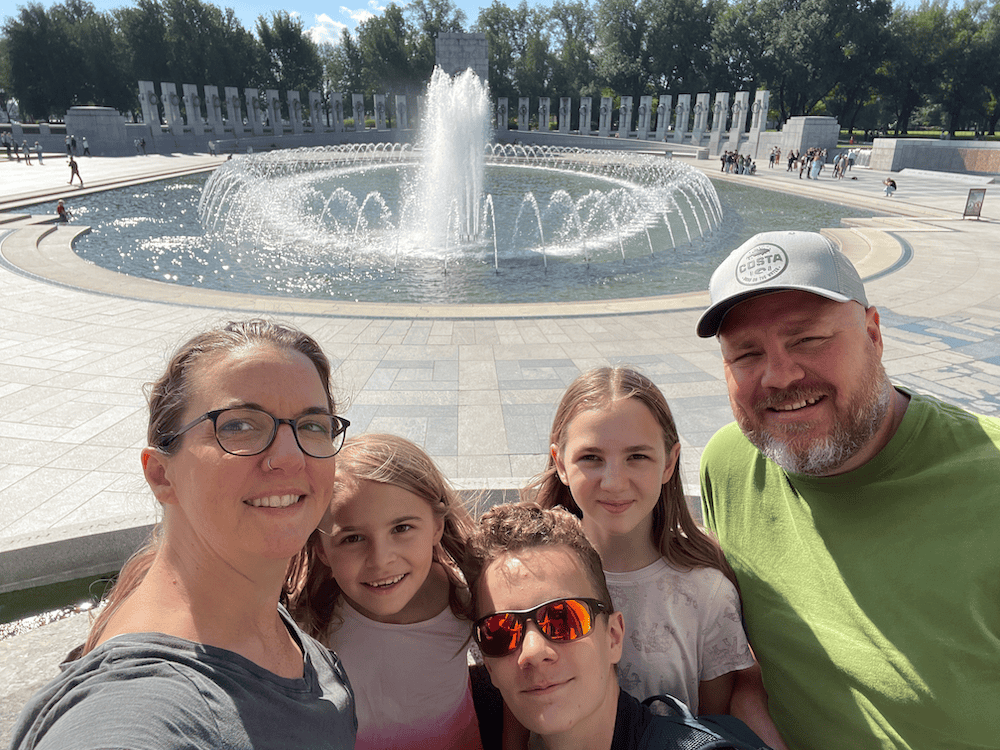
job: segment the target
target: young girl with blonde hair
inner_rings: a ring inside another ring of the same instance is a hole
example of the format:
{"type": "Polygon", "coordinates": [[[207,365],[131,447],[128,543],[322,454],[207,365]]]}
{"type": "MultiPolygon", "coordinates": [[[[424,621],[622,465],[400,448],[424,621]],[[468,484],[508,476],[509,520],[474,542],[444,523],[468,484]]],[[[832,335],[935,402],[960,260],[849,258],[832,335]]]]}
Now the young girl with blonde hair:
{"type": "MultiPolygon", "coordinates": [[[[579,376],[566,390],[556,412],[550,436],[550,453],[546,467],[522,493],[522,498],[548,508],[561,505],[582,518],[585,533],[600,554],[615,607],[624,613],[626,639],[618,671],[621,688],[639,699],[666,692],[686,702],[694,713],[728,713],[736,672],[756,665],[742,628],[740,600],[735,578],[717,542],[696,524],[685,499],[679,470],[680,440],[666,399],[654,383],[634,370],[619,367],[596,369],[579,376]]],[[[762,738],[777,737],[769,718],[742,717],[762,738]]]]}
{"type": "Polygon", "coordinates": [[[408,440],[393,435],[367,434],[347,440],[338,458],[335,492],[328,512],[289,571],[290,612],[305,630],[328,646],[342,659],[355,694],[358,725],[357,748],[440,748],[471,749],[482,748],[471,689],[467,653],[470,642],[467,589],[461,571],[473,523],[453,489],[425,452],[408,440]]]}

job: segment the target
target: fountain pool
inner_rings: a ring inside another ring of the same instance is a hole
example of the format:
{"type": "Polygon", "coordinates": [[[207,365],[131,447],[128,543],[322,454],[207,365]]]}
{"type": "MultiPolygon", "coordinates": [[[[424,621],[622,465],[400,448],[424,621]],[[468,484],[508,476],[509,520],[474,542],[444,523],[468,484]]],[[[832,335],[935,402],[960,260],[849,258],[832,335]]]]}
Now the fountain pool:
{"type": "MultiPolygon", "coordinates": [[[[724,180],[714,184],[723,220],[710,232],[689,242],[678,219],[677,245],[660,248],[651,256],[637,239],[635,252],[623,263],[620,256],[609,252],[607,262],[562,262],[554,256],[546,272],[539,254],[502,261],[497,275],[488,251],[471,261],[451,264],[445,274],[443,260],[417,260],[393,269],[391,259],[383,269],[356,265],[333,272],[306,264],[300,253],[279,248],[257,250],[219,247],[201,225],[198,209],[208,177],[196,175],[93,194],[72,200],[75,222],[91,226],[93,231],[76,239],[74,249],[83,259],[112,270],[169,283],[260,295],[393,302],[538,302],[615,299],[705,290],[712,271],[730,250],[759,231],[787,229],[811,230],[839,226],[842,218],[873,216],[871,212],[755,188],[751,176],[742,184],[724,180]]],[[[34,211],[55,213],[55,203],[39,205],[34,211]]]]}

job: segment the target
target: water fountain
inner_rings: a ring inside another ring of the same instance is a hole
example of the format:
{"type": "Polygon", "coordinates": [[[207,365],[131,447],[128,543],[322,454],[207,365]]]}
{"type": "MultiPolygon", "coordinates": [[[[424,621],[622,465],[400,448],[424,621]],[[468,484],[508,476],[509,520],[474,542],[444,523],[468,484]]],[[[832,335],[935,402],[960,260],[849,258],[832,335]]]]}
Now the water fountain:
{"type": "Polygon", "coordinates": [[[485,85],[469,71],[453,79],[437,69],[429,86],[420,136],[414,148],[407,144],[352,145],[255,154],[228,161],[217,169],[205,186],[199,205],[200,220],[211,245],[228,249],[237,263],[259,262],[304,274],[301,288],[312,296],[366,298],[383,285],[400,301],[476,301],[483,293],[494,302],[506,299],[504,289],[535,287],[540,299],[574,298],[573,287],[627,284],[627,277],[672,264],[674,250],[712,232],[722,221],[722,209],[714,187],[701,172],[669,158],[633,153],[489,143],[490,101],[485,85]],[[500,278],[485,281],[487,272],[500,278]]]}

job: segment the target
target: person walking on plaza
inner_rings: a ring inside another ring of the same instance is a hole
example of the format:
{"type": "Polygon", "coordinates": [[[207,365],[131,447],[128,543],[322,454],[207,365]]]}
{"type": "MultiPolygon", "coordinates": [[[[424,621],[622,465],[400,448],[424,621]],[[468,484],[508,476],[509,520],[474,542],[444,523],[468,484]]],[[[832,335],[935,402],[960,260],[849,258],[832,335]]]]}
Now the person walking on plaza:
{"type": "Polygon", "coordinates": [[[25,138],[25,140],[22,141],[21,148],[24,154],[27,165],[32,165],[31,156],[31,150],[25,138]]]}
{"type": "Polygon", "coordinates": [[[90,150],[86,136],[82,137],[83,155],[91,156],[90,150]]]}
{"type": "Polygon", "coordinates": [[[763,681],[734,687],[733,713],[744,699],[767,707],[790,748],[824,750],[831,747],[942,750],[996,747],[1000,715],[996,678],[1000,667],[1000,606],[998,602],[1000,518],[1000,418],[979,415],[890,382],[882,363],[884,343],[879,311],[869,301],[857,270],[829,239],[812,232],[777,231],[758,234],[732,252],[710,278],[710,306],[696,324],[699,337],[718,339],[734,422],[718,431],[706,446],[700,463],[704,522],[716,535],[739,582],[748,637],[761,667],[763,681]]]}
{"type": "Polygon", "coordinates": [[[75,135],[70,135],[70,142],[73,154],[77,154],[77,141],[75,135]]]}
{"type": "Polygon", "coordinates": [[[72,155],[72,151],[70,135],[68,133],[65,137],[65,144],[66,152],[68,156],[72,155]]]}
{"type": "Polygon", "coordinates": [[[84,186],[81,174],[80,176],[78,165],[73,156],[71,155],[69,159],[69,166],[71,170],[71,177],[69,183],[72,186],[74,177],[79,178],[80,182],[80,187],[83,188],[84,186]]]}

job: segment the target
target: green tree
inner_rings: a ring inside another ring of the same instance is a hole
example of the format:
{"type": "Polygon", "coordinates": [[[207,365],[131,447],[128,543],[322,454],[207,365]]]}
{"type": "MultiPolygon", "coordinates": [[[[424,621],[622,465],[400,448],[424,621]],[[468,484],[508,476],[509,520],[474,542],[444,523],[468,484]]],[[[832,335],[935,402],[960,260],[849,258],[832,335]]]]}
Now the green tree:
{"type": "Polygon", "coordinates": [[[63,113],[71,106],[81,104],[98,104],[127,109],[135,99],[134,85],[128,85],[128,73],[119,39],[109,18],[97,12],[93,5],[82,0],[68,0],[52,6],[47,12],[39,3],[32,3],[20,9],[17,17],[7,19],[4,25],[10,71],[10,91],[20,101],[22,115],[40,118],[63,113]]]}
{"type": "Polygon", "coordinates": [[[713,53],[712,31],[716,25],[724,0],[643,0],[638,10],[646,19],[644,48],[648,58],[649,71],[652,82],[658,91],[699,92],[717,85],[728,86],[729,81],[718,73],[713,53]]]}
{"type": "Polygon", "coordinates": [[[270,23],[262,16],[258,17],[257,30],[264,54],[265,67],[263,82],[282,91],[304,91],[320,89],[323,78],[323,66],[316,43],[306,35],[301,20],[293,17],[286,11],[273,12],[270,23]]]}
{"type": "Polygon", "coordinates": [[[645,46],[649,20],[633,0],[605,0],[598,8],[597,35],[601,52],[598,58],[597,70],[602,80],[614,93],[636,97],[646,93],[650,88],[651,75],[649,55],[645,46]]]}
{"type": "Polygon", "coordinates": [[[990,56],[989,33],[987,10],[983,0],[966,0],[963,6],[948,9],[943,27],[938,30],[945,41],[940,61],[939,87],[932,99],[941,106],[947,118],[946,127],[952,136],[965,122],[965,118],[975,118],[981,123],[986,122],[987,116],[985,105],[988,98],[986,87],[991,78],[996,79],[997,58],[990,56]]]}
{"type": "Polygon", "coordinates": [[[340,42],[336,45],[324,45],[321,51],[326,76],[328,92],[361,92],[365,90],[364,79],[364,65],[359,47],[350,32],[346,28],[341,31],[340,42]]]}
{"type": "Polygon", "coordinates": [[[128,64],[136,80],[147,80],[157,82],[170,80],[167,20],[164,9],[157,0],[136,0],[135,7],[124,7],[114,11],[117,24],[123,38],[128,64]]]}
{"type": "Polygon", "coordinates": [[[493,96],[515,98],[519,95],[517,82],[518,68],[521,64],[526,53],[529,28],[529,9],[526,1],[522,0],[516,8],[510,8],[499,0],[494,0],[488,7],[481,9],[473,30],[486,35],[489,52],[489,86],[493,96]]]}
{"type": "Polygon", "coordinates": [[[554,95],[569,96],[592,96],[600,91],[596,84],[597,68],[593,52],[597,47],[597,31],[592,8],[586,0],[555,0],[549,12],[549,21],[548,25],[552,47],[550,62],[552,68],[551,85],[554,95]]]}
{"type": "Polygon", "coordinates": [[[430,79],[436,59],[435,39],[437,34],[442,32],[449,33],[464,32],[467,19],[465,13],[450,0],[412,0],[406,6],[405,11],[411,35],[411,63],[415,77],[423,82],[430,79]]]}
{"type": "Polygon", "coordinates": [[[891,11],[891,0],[740,0],[721,16],[719,28],[714,36],[716,60],[739,76],[744,84],[750,83],[769,88],[781,118],[812,113],[840,82],[853,82],[865,76],[873,77],[875,65],[884,59],[884,30],[891,11]]]}
{"type": "Polygon", "coordinates": [[[411,60],[410,32],[400,7],[392,2],[380,16],[371,17],[357,26],[357,42],[363,64],[363,82],[365,91],[396,92],[407,92],[423,85],[424,79],[413,67],[411,60]]]}
{"type": "Polygon", "coordinates": [[[943,51],[943,37],[939,31],[944,27],[947,13],[947,0],[937,0],[932,3],[924,2],[919,9],[896,8],[887,26],[888,46],[884,62],[877,71],[874,89],[894,118],[895,135],[906,134],[913,114],[935,88],[943,51]]]}

